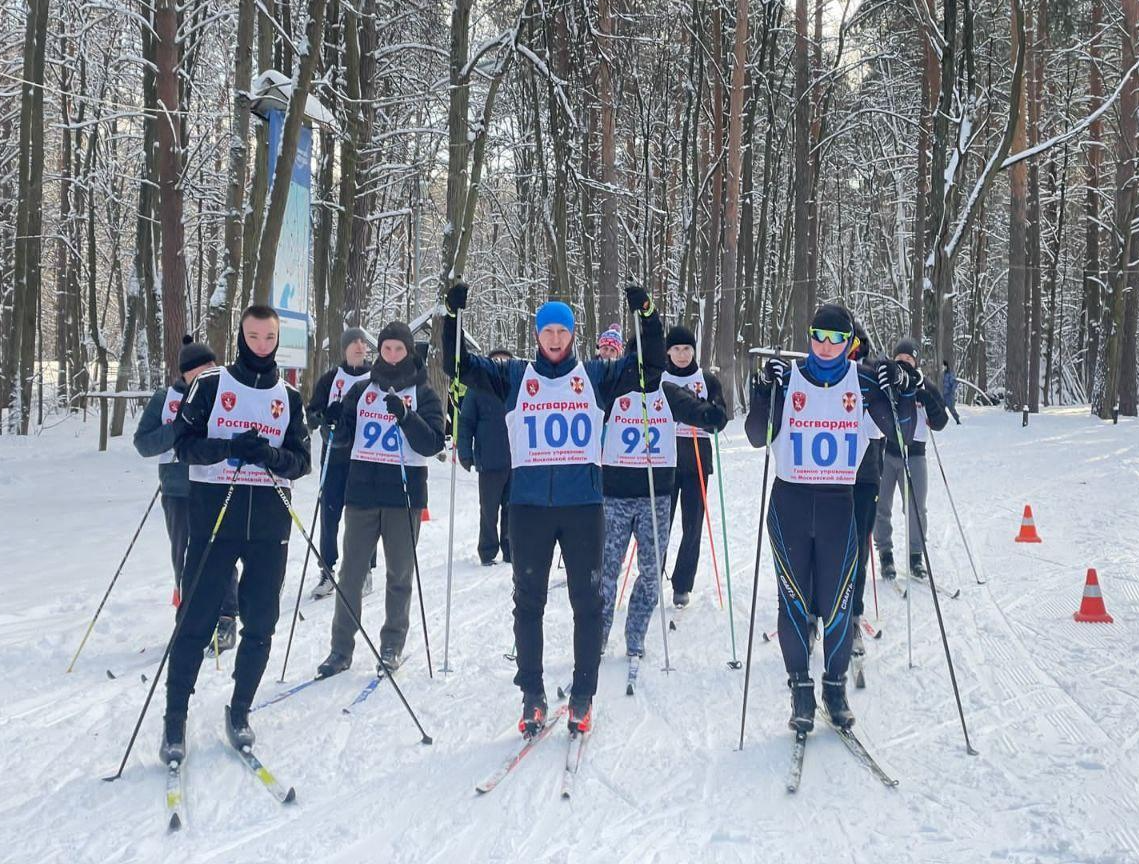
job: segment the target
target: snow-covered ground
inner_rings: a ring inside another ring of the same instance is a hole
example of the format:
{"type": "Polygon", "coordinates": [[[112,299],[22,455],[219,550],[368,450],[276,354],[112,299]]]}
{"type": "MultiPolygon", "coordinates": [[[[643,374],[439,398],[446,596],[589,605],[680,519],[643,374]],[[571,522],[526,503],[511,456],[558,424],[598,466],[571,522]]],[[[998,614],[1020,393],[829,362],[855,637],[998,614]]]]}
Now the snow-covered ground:
{"type": "MultiPolygon", "coordinates": [[[[491,795],[478,798],[473,789],[515,746],[518,694],[512,684],[509,568],[479,566],[475,554],[477,479],[459,472],[451,675],[442,677],[449,468],[432,462],[430,523],[424,526],[420,554],[436,678],[428,680],[417,615],[408,644],[415,648],[399,680],[435,743],[426,747],[388,684],[352,715],[341,713],[370,675],[366,648],[358,646],[356,668],[253,715],[261,757],[299,792],[297,804],[283,808],[261,789],[222,741],[232,653],[205,664],[191,708],[187,831],[168,837],[163,814],[163,774],[156,757],[163,701],[160,687],[122,781],[102,782],[117,766],[172,624],[167,543],[157,505],[73,673],[64,671],[155,487],[156,470],[120,438],[105,455],[96,452],[96,427],[70,420],[36,438],[0,440],[0,860],[22,862],[221,861],[576,862],[789,861],[866,862],[1139,862],[1139,423],[1101,424],[1081,409],[1049,410],[1021,429],[1019,414],[963,409],[965,425],[947,429],[939,440],[955,498],[986,585],[975,584],[936,467],[931,467],[930,539],[935,578],[962,595],[942,603],[975,756],[966,755],[929,593],[913,596],[913,670],[907,665],[905,601],[879,583],[877,606],[883,638],[868,644],[867,690],[851,692],[858,730],[901,785],[892,791],[875,782],[824,725],[810,738],[801,792],[786,795],[788,694],[777,644],[755,643],[746,747],[737,752],[743,672],[731,670],[728,616],[718,608],[707,541],[693,602],[669,637],[673,674],[661,673],[660,627],[653,621],[636,697],[624,696],[624,661],[612,652],[603,661],[594,730],[573,801],[558,797],[564,733],[560,730],[491,795]],[[1072,621],[1088,566],[1097,567],[1113,626],[1072,621]],[[1032,504],[1043,545],[1013,544],[1024,503],[1032,504]]],[[[762,462],[735,422],[724,439],[723,456],[739,655],[745,652],[762,462]]],[[[306,602],[288,672],[289,684],[310,677],[327,650],[332,601],[306,602]]],[[[562,588],[552,593],[547,612],[547,690],[569,679],[571,620],[562,588]]],[[[282,618],[261,697],[275,693],[305,548],[298,538],[291,544],[282,618]]],[[[763,550],[757,628],[774,629],[776,599],[768,548],[763,550]]],[[[365,623],[377,634],[382,617],[382,590],[365,600],[365,623]]],[[[308,478],[297,489],[298,510],[311,516],[317,481],[308,478]]],[[[718,498],[712,491],[713,521],[721,564],[718,498]]]]}

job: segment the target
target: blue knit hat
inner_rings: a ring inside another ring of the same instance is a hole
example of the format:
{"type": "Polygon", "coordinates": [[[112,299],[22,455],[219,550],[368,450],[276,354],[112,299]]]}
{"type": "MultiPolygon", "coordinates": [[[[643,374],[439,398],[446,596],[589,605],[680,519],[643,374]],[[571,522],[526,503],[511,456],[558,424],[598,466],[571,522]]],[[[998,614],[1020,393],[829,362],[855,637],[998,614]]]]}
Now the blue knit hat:
{"type": "Polygon", "coordinates": [[[571,331],[575,330],[575,320],[573,310],[566,304],[559,301],[548,301],[537,310],[535,324],[537,332],[541,332],[545,327],[552,325],[560,325],[571,331]]]}

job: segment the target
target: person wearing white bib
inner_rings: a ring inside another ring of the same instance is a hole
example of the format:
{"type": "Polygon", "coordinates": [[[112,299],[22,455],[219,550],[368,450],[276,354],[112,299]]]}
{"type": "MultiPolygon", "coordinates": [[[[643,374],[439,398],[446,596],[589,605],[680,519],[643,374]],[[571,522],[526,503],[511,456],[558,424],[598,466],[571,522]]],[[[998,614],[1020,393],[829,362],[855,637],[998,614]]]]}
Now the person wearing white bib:
{"type": "MultiPolygon", "coordinates": [[[[541,306],[534,317],[538,351],[534,361],[511,360],[503,363],[470,354],[462,343],[458,366],[459,379],[469,387],[489,390],[505,403],[512,468],[509,527],[514,580],[514,624],[517,670],[514,680],[523,693],[523,712],[518,731],[530,738],[546,724],[547,710],[543,674],[543,618],[555,545],[561,547],[574,619],[574,673],[568,715],[571,731],[588,732],[600,658],[602,602],[601,583],[604,531],[603,494],[601,476],[603,422],[607,407],[628,390],[626,374],[637,365],[636,357],[583,362],[574,355],[575,316],[568,305],[553,300],[541,306]]],[[[646,378],[659,374],[665,365],[661,322],[646,291],[631,283],[624,288],[630,313],[640,316],[646,378]]],[[[443,333],[444,369],[453,377],[456,367],[457,311],[466,307],[468,287],[460,281],[447,292],[443,333]]]]}
{"type": "MultiPolygon", "coordinates": [[[[884,433],[894,433],[889,391],[910,392],[910,376],[897,364],[887,360],[875,367],[857,365],[846,357],[854,335],[853,317],[842,305],[825,304],[816,311],[810,327],[808,357],[791,365],[778,356],[766,362],[761,378],[753,383],[750,409],[744,428],[754,447],[765,446],[770,412],[776,472],[767,517],[778,586],[778,633],[793,703],[789,727],[801,734],[813,729],[815,709],[814,683],[809,674],[811,636],[817,616],[823,620],[823,664],[822,699],[832,722],[844,728],[855,722],[844,691],[854,629],[851,605],[858,552],[852,489],[868,445],[864,410],[884,433]]],[[[912,402],[908,414],[912,428],[912,402]]]]}
{"type": "Polygon", "coordinates": [[[388,670],[394,672],[403,662],[413,590],[415,552],[423,508],[427,507],[428,458],[441,451],[445,442],[442,400],[427,383],[426,369],[415,349],[412,332],[402,321],[386,324],[377,335],[379,353],[366,380],[357,382],[344,397],[333,448],[348,454],[349,464],[345,492],[345,526],[344,551],[338,576],[339,590],[331,628],[330,653],[317,669],[317,677],[330,677],[351,667],[365,581],[378,543],[382,542],[385,573],[385,621],[380,633],[380,654],[388,670]],[[403,476],[406,471],[406,498],[403,476]]]}
{"type": "Polygon", "coordinates": [[[243,564],[238,590],[242,626],[233,671],[234,688],[226,714],[226,733],[234,747],[254,743],[247,717],[268,660],[278,615],[292,519],[271,482],[270,471],[287,494],[292,482],[310,472],[310,445],[300,393],[281,379],[275,360],[280,318],[272,308],[255,304],[243,312],[237,340],[237,359],[232,365],[200,374],[189,389],[175,424],[178,428],[175,448],[178,459],[190,466],[190,534],[184,570],[183,601],[177,613],[182,622],[169,654],[164,735],[160,756],[164,764],[185,759],[185,720],[205,649],[217,624],[223,597],[238,559],[243,564]],[[220,525],[216,523],[232,483],[233,493],[220,525]],[[216,524],[218,533],[211,547],[208,541],[216,524]]]}
{"type": "MultiPolygon", "coordinates": [[[[673,520],[678,507],[681,513],[681,539],[671,576],[673,603],[679,609],[689,604],[699,563],[704,526],[706,490],[714,468],[712,438],[706,430],[681,422],[678,426],[676,481],[671,493],[669,522],[673,520]]],[[[709,401],[726,411],[720,381],[711,371],[700,368],[696,358],[696,339],[692,331],[686,327],[675,326],[670,329],[666,338],[668,361],[663,380],[687,389],[700,399],[709,401]]]]}
{"type": "MultiPolygon", "coordinates": [[[[727,415],[720,405],[700,398],[687,388],[646,375],[644,403],[635,365],[626,374],[628,389],[612,403],[608,412],[602,458],[605,524],[605,541],[602,576],[604,599],[603,622],[603,645],[607,645],[615,611],[618,581],[630,537],[636,540],[638,575],[630,591],[625,626],[626,657],[644,657],[646,632],[658,602],[659,573],[669,538],[669,509],[675,482],[678,450],[686,444],[676,431],[681,423],[699,427],[702,431],[717,432],[726,425],[727,415]],[[656,515],[662,560],[657,563],[652,524],[653,514],[647,472],[651,459],[656,515]],[[646,409],[648,416],[648,441],[644,434],[646,409]]],[[[635,358],[636,342],[631,340],[624,352],[635,358]]]]}
{"type": "MultiPolygon", "coordinates": [[[[905,337],[897,343],[893,356],[917,381],[915,392],[906,398],[916,401],[916,415],[912,441],[907,448],[912,486],[910,500],[905,508],[908,525],[908,558],[910,575],[917,580],[928,577],[923,559],[919,520],[929,538],[929,525],[926,510],[928,479],[925,450],[930,430],[941,431],[948,425],[949,416],[943,399],[936,387],[926,380],[919,369],[918,346],[914,340],[905,337]]],[[[896,489],[900,494],[905,485],[904,463],[895,436],[886,436],[885,455],[879,490],[874,528],[874,538],[884,579],[894,579],[896,575],[893,546],[892,508],[896,489]]]]}
{"type": "Polygon", "coordinates": [[[348,472],[348,450],[344,448],[329,448],[330,437],[335,441],[334,431],[339,423],[344,398],[355,384],[368,379],[371,367],[366,362],[368,347],[365,331],[358,327],[349,327],[341,335],[339,342],[343,360],[315,381],[306,411],[309,429],[320,429],[322,441],[321,466],[323,477],[320,493],[320,533],[319,552],[324,565],[318,582],[311,595],[315,600],[333,593],[331,575],[339,559],[338,539],[348,472]]]}

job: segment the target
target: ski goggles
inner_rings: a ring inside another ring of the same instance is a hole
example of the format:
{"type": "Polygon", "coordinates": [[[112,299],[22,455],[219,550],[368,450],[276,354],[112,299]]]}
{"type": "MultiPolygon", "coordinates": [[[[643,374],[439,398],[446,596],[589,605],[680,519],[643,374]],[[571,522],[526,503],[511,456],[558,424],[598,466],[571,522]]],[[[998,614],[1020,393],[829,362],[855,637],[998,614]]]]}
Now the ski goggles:
{"type": "Polygon", "coordinates": [[[810,328],[809,331],[810,336],[813,340],[821,342],[828,342],[832,344],[839,345],[849,341],[853,332],[819,328],[810,328]]]}

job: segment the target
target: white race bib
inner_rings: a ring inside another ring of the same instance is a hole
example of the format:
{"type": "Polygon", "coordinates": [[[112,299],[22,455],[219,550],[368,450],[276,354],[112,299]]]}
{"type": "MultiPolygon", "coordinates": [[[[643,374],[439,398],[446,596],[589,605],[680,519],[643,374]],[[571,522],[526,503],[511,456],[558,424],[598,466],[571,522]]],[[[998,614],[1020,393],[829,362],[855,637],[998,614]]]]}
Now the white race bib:
{"type": "Polygon", "coordinates": [[[677,425],[662,388],[645,396],[648,419],[648,436],[646,449],[644,413],[642,407],[642,394],[635,391],[626,394],[615,400],[606,429],[603,447],[602,464],[606,466],[644,468],[651,463],[654,468],[675,467],[677,460],[677,425]]]}
{"type": "Polygon", "coordinates": [[[919,401],[916,406],[915,428],[914,429],[913,441],[919,443],[924,443],[928,441],[930,429],[927,412],[923,404],[919,401]]]}
{"type": "MultiPolygon", "coordinates": [[[[706,381],[702,370],[698,368],[696,372],[683,376],[675,375],[666,371],[661,376],[662,382],[668,382],[687,389],[700,399],[708,400],[708,391],[706,381]]],[[[695,437],[710,438],[709,433],[703,429],[678,422],[676,433],[678,437],[691,438],[695,432],[695,437]]]]}
{"type": "MultiPolygon", "coordinates": [[[[177,416],[184,395],[173,387],[169,387],[166,394],[161,416],[161,421],[164,426],[173,423],[177,416]]],[[[169,464],[176,461],[176,455],[173,448],[159,455],[158,460],[159,464],[169,464]]]]}
{"type": "MultiPolygon", "coordinates": [[[[366,462],[389,464],[421,467],[427,464],[427,458],[412,449],[396,422],[395,416],[388,411],[384,398],[386,394],[373,382],[363,391],[357,403],[355,435],[350,459],[366,462]]],[[[410,412],[417,409],[416,385],[397,391],[410,412]]]]}
{"type": "Polygon", "coordinates": [[[600,464],[602,430],[605,414],[598,404],[592,384],[580,361],[569,374],[558,378],[547,378],[537,373],[531,363],[526,366],[515,408],[506,415],[513,469],[534,466],[600,464]]]}
{"type": "MultiPolygon", "coordinates": [[[[290,421],[290,401],[287,387],[280,378],[272,388],[258,389],[242,384],[224,367],[218,371],[218,385],[209,420],[207,438],[228,440],[254,428],[274,447],[281,447],[290,421]]],[[[192,481],[219,484],[235,482],[240,485],[271,486],[273,481],[266,470],[260,466],[243,465],[235,478],[235,471],[239,460],[232,458],[208,465],[191,465],[189,474],[192,481]]],[[[277,484],[288,489],[292,481],[277,477],[277,484]]],[[[214,373],[203,373],[197,380],[214,373]]]]}
{"type": "Polygon", "coordinates": [[[792,365],[790,381],[785,396],[780,434],[772,444],[777,466],[776,476],[787,482],[810,485],[827,484],[854,485],[857,471],[868,444],[868,439],[857,366],[849,361],[846,374],[837,385],[826,387],[813,385],[803,376],[797,363],[792,365]]]}
{"type": "Polygon", "coordinates": [[[340,402],[355,383],[366,380],[371,376],[368,371],[358,375],[349,374],[343,368],[338,366],[333,380],[330,387],[327,404],[331,405],[340,402]]]}

